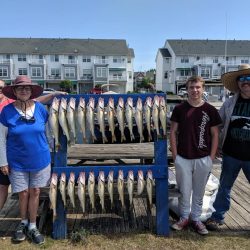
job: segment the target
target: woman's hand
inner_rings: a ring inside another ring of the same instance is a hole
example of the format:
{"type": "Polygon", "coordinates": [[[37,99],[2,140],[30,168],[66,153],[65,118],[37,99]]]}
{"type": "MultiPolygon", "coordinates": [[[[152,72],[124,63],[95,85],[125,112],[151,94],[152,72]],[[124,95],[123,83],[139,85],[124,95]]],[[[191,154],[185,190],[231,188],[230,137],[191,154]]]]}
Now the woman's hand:
{"type": "Polygon", "coordinates": [[[9,167],[7,164],[6,166],[2,166],[1,169],[1,170],[4,175],[9,175],[9,167]]]}

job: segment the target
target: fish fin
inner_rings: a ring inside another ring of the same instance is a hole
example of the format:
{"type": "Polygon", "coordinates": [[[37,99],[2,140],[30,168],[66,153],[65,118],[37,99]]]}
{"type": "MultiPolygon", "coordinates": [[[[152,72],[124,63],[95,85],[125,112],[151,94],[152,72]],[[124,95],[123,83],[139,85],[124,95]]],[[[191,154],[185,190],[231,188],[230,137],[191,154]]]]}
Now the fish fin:
{"type": "Polygon", "coordinates": [[[83,143],[87,143],[87,138],[85,137],[83,137],[83,143]]]}
{"type": "Polygon", "coordinates": [[[126,141],[126,139],[125,135],[122,135],[121,138],[121,142],[126,141]]]}
{"type": "Polygon", "coordinates": [[[116,138],[115,134],[113,135],[112,136],[112,143],[116,142],[116,138]]]}
{"type": "Polygon", "coordinates": [[[58,151],[61,147],[61,145],[59,143],[55,145],[55,152],[59,152],[58,151]]]}

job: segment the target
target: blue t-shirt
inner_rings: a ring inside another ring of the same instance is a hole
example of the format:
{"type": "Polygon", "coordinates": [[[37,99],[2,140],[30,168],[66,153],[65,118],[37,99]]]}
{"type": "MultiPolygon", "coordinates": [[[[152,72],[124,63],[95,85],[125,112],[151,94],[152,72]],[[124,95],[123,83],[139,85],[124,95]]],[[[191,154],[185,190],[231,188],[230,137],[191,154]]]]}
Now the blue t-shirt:
{"type": "Polygon", "coordinates": [[[51,160],[50,157],[50,153],[46,137],[45,130],[45,125],[48,119],[48,114],[46,110],[42,104],[38,102],[35,102],[35,106],[34,113],[35,122],[30,122],[24,121],[20,119],[21,116],[12,103],[6,106],[2,111],[0,115],[0,121],[4,126],[8,127],[7,141],[6,144],[7,157],[8,165],[13,169],[17,171],[38,171],[48,166],[51,160]]]}

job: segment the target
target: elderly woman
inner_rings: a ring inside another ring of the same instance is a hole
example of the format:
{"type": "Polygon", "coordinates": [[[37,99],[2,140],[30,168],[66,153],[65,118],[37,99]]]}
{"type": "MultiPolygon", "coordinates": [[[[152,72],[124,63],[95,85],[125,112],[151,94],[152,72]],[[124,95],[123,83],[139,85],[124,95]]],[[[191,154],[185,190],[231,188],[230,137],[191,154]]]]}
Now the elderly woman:
{"type": "Polygon", "coordinates": [[[27,235],[34,243],[39,244],[44,243],[44,237],[41,235],[36,226],[36,219],[39,201],[40,188],[48,185],[50,178],[50,153],[45,133],[45,127],[48,117],[48,113],[42,104],[33,100],[42,94],[43,88],[31,82],[31,79],[26,76],[18,76],[12,85],[6,86],[2,89],[3,94],[8,98],[16,100],[14,102],[4,107],[0,115],[0,163],[1,169],[4,174],[8,174],[12,187],[12,191],[19,194],[19,205],[21,218],[21,222],[14,233],[13,241],[19,242],[24,241],[27,235]]]}

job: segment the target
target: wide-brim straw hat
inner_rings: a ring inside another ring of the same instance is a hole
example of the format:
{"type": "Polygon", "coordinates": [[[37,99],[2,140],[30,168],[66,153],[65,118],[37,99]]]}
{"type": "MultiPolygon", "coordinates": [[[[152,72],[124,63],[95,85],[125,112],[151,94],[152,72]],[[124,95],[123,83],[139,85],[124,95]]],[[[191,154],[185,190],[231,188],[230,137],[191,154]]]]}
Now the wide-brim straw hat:
{"type": "Polygon", "coordinates": [[[239,89],[237,79],[239,76],[246,75],[250,75],[250,65],[248,64],[243,64],[239,66],[239,70],[235,71],[228,72],[222,75],[221,78],[223,85],[229,90],[234,93],[240,92],[239,91],[239,89]]]}
{"type": "Polygon", "coordinates": [[[32,82],[30,78],[27,76],[21,75],[23,76],[19,76],[13,81],[12,85],[6,86],[2,89],[2,93],[8,98],[16,100],[17,98],[13,91],[14,88],[18,86],[29,86],[32,88],[32,92],[30,98],[31,99],[33,99],[39,97],[43,92],[43,88],[39,85],[36,83],[32,82]]]}

